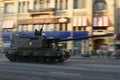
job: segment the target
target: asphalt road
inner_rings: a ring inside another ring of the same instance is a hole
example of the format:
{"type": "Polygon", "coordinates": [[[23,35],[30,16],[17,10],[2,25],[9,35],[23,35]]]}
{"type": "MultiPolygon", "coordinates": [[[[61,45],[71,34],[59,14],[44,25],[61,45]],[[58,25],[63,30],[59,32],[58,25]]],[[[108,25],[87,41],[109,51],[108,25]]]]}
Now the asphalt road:
{"type": "Polygon", "coordinates": [[[49,64],[42,64],[24,63],[13,63],[8,61],[5,57],[5,56],[0,54],[0,80],[120,80],[120,60],[104,60],[99,60],[79,59],[70,59],[64,62],[65,63],[49,64]]]}

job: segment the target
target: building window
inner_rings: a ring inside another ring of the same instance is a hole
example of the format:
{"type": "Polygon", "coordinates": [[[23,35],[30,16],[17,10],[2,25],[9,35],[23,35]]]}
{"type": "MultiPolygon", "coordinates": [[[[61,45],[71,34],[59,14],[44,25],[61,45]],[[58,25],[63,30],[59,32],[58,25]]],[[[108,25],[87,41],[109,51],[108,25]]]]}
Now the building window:
{"type": "Polygon", "coordinates": [[[38,5],[37,1],[34,1],[34,9],[39,9],[39,3],[38,5]]]}
{"type": "Polygon", "coordinates": [[[41,0],[40,3],[40,8],[43,9],[44,7],[44,0],[41,0]]]}
{"type": "Polygon", "coordinates": [[[62,10],[63,6],[63,1],[61,0],[60,3],[60,10],[62,10]]]}
{"type": "Polygon", "coordinates": [[[30,3],[26,1],[25,3],[24,1],[23,8],[23,12],[27,12],[28,10],[29,4],[30,3]]]}
{"type": "Polygon", "coordinates": [[[18,26],[18,31],[23,32],[23,26],[21,25],[18,26]]]}
{"type": "Polygon", "coordinates": [[[74,26],[73,29],[73,31],[85,31],[86,29],[86,27],[84,26],[80,27],[82,26],[74,26]]]}
{"type": "Polygon", "coordinates": [[[105,1],[98,1],[96,2],[95,2],[94,6],[94,10],[97,11],[101,11],[106,9],[106,5],[105,1]]]}
{"type": "Polygon", "coordinates": [[[62,31],[63,29],[63,24],[60,24],[59,29],[59,31],[62,31]]]}
{"type": "Polygon", "coordinates": [[[33,31],[35,31],[35,29],[39,30],[40,29],[39,25],[35,24],[33,26],[33,31]]]}
{"type": "Polygon", "coordinates": [[[28,11],[29,3],[28,1],[22,1],[24,2],[19,2],[18,5],[18,12],[23,13],[27,12],[28,11]]]}
{"type": "Polygon", "coordinates": [[[12,29],[3,29],[2,32],[12,32],[12,29]]]}
{"type": "Polygon", "coordinates": [[[50,24],[46,24],[46,31],[51,31],[50,24]]]}
{"type": "Polygon", "coordinates": [[[24,1],[23,4],[23,12],[26,12],[26,5],[24,1]]]}
{"type": "Polygon", "coordinates": [[[55,0],[55,7],[58,11],[58,0],[55,0]]]}
{"type": "Polygon", "coordinates": [[[14,12],[14,3],[5,3],[5,14],[10,14],[14,12]]]}
{"type": "Polygon", "coordinates": [[[79,8],[77,6],[78,0],[74,0],[73,5],[74,5],[74,9],[75,9],[79,8]]]}
{"type": "Polygon", "coordinates": [[[64,10],[68,8],[68,0],[55,0],[55,6],[57,10],[64,10]]]}
{"type": "Polygon", "coordinates": [[[63,23],[65,24],[60,23],[62,24],[59,24],[59,31],[67,31],[67,24],[63,23]]]}
{"type": "Polygon", "coordinates": [[[27,32],[28,30],[28,25],[23,25],[23,31],[27,32]]]}
{"type": "Polygon", "coordinates": [[[40,24],[39,27],[40,30],[43,26],[43,24],[40,24]]]}
{"type": "Polygon", "coordinates": [[[74,9],[79,9],[86,8],[86,0],[74,0],[73,5],[74,9]]]}
{"type": "Polygon", "coordinates": [[[29,31],[28,30],[28,25],[19,25],[18,27],[18,31],[23,32],[29,31]]]}
{"type": "Polygon", "coordinates": [[[54,30],[52,31],[58,31],[57,28],[57,24],[54,24],[54,29],[53,27],[54,30]]]}
{"type": "Polygon", "coordinates": [[[20,1],[18,4],[18,12],[20,13],[22,11],[20,10],[22,6],[20,5],[20,1]]]}
{"type": "Polygon", "coordinates": [[[50,0],[47,0],[47,8],[50,8],[51,6],[50,0]]]}

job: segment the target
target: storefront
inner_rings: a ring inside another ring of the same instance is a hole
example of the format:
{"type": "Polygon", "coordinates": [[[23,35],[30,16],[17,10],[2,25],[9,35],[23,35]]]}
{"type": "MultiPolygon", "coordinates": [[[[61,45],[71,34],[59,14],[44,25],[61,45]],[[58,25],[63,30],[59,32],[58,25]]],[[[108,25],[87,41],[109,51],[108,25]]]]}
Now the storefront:
{"type": "MultiPolygon", "coordinates": [[[[90,35],[91,29],[91,27],[89,27],[89,23],[88,18],[87,16],[73,16],[72,21],[73,31],[88,31],[89,32],[88,35],[90,35]]],[[[87,39],[88,40],[76,41],[72,42],[74,43],[74,48],[73,46],[74,50],[74,55],[76,56],[80,55],[80,53],[86,54],[84,53],[89,53],[89,40],[87,39]]]]}
{"type": "Polygon", "coordinates": [[[18,23],[18,31],[26,31],[30,32],[36,30],[34,29],[38,29],[39,30],[43,25],[43,31],[49,31],[47,32],[58,31],[67,31],[68,25],[70,22],[69,18],[62,17],[64,18],[46,18],[42,19],[44,18],[40,19],[33,19],[19,20],[18,23]]]}

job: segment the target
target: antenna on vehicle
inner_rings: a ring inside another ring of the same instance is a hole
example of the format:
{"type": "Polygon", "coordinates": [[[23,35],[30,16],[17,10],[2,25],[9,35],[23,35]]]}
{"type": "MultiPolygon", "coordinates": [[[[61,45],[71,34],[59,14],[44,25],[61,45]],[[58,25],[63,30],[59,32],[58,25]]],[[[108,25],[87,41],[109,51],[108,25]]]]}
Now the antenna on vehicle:
{"type": "MultiPolygon", "coordinates": [[[[40,35],[41,36],[42,35],[43,27],[43,23],[42,25],[40,28],[39,36],[40,35]]],[[[44,24],[46,19],[45,20],[44,18],[43,22],[44,24]]]]}

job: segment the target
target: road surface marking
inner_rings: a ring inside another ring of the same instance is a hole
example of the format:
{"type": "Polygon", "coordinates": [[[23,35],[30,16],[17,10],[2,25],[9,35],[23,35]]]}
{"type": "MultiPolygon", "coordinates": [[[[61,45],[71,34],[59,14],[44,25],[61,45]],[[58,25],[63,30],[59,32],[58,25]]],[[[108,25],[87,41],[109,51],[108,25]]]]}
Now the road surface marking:
{"type": "Polygon", "coordinates": [[[79,75],[80,76],[82,74],[76,74],[72,73],[60,72],[49,72],[51,73],[61,75],[79,75]]]}

